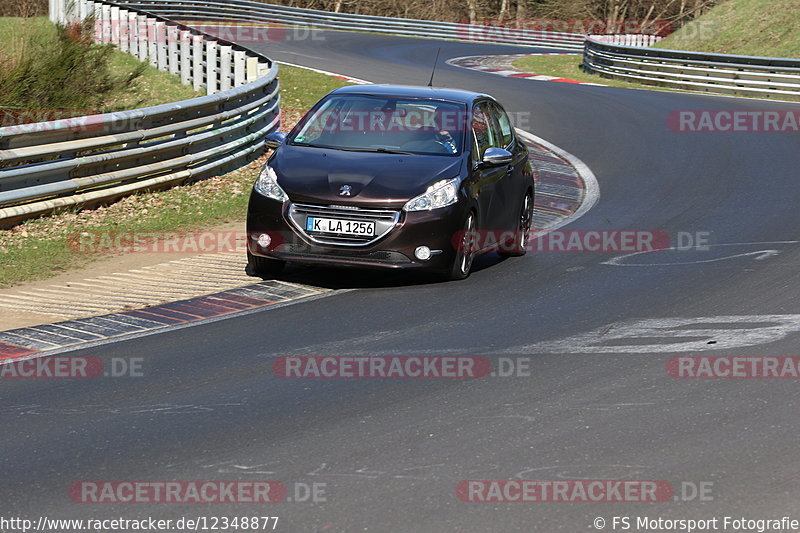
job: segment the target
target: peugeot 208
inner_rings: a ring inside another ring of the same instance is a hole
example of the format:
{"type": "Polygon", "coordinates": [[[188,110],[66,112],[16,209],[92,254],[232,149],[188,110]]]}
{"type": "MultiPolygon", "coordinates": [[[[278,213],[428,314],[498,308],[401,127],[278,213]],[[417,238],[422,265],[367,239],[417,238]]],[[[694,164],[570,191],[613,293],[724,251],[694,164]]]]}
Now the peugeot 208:
{"type": "Polygon", "coordinates": [[[453,280],[468,277],[474,255],[494,248],[469,245],[471,236],[484,231],[503,232],[515,241],[514,246],[501,248],[504,255],[524,255],[533,217],[534,181],[526,147],[516,134],[506,112],[492,96],[459,90],[408,86],[364,85],[337,88],[317,103],[289,133],[271,133],[266,144],[274,149],[251,193],[247,215],[248,273],[265,278],[275,277],[287,262],[401,269],[417,269],[438,272],[453,280]]]}

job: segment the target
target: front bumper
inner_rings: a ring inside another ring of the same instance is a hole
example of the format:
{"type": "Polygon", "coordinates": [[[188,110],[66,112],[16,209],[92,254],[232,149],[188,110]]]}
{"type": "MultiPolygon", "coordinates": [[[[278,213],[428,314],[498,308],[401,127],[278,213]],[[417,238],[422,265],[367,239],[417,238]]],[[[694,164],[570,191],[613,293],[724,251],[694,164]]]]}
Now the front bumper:
{"type": "Polygon", "coordinates": [[[248,249],[254,255],[292,262],[325,264],[341,266],[400,269],[414,269],[444,272],[448,270],[456,254],[456,248],[453,244],[454,238],[461,229],[468,208],[461,202],[437,210],[407,213],[402,211],[396,226],[380,239],[369,245],[359,246],[325,245],[313,242],[288,220],[289,201],[282,204],[252,191],[247,215],[248,249]],[[425,245],[435,252],[427,261],[418,260],[414,255],[415,248],[425,245]],[[265,233],[270,236],[271,242],[266,248],[257,243],[258,236],[265,233]]]}

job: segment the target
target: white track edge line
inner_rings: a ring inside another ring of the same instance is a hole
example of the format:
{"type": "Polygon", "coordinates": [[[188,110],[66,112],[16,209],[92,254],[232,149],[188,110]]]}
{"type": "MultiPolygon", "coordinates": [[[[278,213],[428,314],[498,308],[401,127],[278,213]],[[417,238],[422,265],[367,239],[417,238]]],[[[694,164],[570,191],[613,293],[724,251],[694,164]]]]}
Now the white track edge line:
{"type": "Polygon", "coordinates": [[[13,364],[24,360],[35,359],[96,347],[158,334],[216,322],[232,318],[245,316],[259,312],[262,312],[319,299],[341,293],[350,292],[356,289],[343,289],[334,291],[315,294],[251,309],[244,310],[222,316],[207,318],[182,324],[166,325],[148,330],[130,333],[82,343],[77,343],[59,348],[49,349],[23,357],[0,360],[0,366],[7,364],[13,364]]]}
{"type": "Polygon", "coordinates": [[[575,169],[578,174],[584,181],[584,197],[577,211],[548,229],[550,231],[557,229],[575,221],[587,213],[600,200],[600,193],[599,184],[594,174],[588,166],[580,159],[576,156],[540,137],[524,130],[519,129],[515,130],[524,138],[526,138],[543,146],[567,160],[575,169]]]}

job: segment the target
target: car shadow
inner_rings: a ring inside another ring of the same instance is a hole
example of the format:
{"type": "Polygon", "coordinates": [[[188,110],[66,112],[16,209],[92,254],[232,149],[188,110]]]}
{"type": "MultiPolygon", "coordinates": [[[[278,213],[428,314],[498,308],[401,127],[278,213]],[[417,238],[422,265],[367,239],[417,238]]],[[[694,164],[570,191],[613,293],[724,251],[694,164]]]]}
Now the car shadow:
{"type": "MultiPolygon", "coordinates": [[[[304,284],[313,287],[336,290],[346,289],[393,288],[450,283],[441,276],[429,273],[404,270],[382,269],[365,269],[346,267],[330,267],[289,264],[285,270],[277,279],[281,281],[304,284]]],[[[487,269],[504,261],[504,258],[495,253],[490,253],[476,257],[473,263],[471,274],[487,269]]]]}

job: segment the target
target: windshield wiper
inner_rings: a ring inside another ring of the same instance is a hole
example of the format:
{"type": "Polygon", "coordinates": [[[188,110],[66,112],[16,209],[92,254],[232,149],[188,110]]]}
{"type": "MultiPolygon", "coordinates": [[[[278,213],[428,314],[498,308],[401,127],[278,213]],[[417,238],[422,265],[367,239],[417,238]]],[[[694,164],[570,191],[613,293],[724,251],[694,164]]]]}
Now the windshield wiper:
{"type": "Polygon", "coordinates": [[[409,155],[416,155],[412,152],[391,149],[383,148],[376,148],[374,149],[364,149],[363,151],[375,152],[382,153],[392,154],[409,155]]]}
{"type": "Polygon", "coordinates": [[[289,144],[295,146],[313,147],[315,148],[334,149],[339,149],[339,148],[331,146],[321,145],[309,143],[299,142],[294,141],[289,144]]]}
{"type": "Polygon", "coordinates": [[[359,152],[368,152],[381,153],[405,155],[417,155],[412,152],[396,150],[385,148],[369,148],[347,147],[324,145],[322,145],[307,143],[292,142],[291,144],[297,146],[313,147],[317,148],[338,150],[342,151],[359,152]]]}

